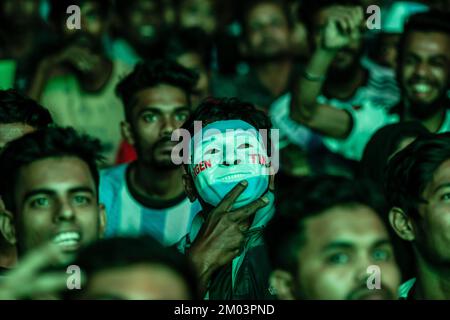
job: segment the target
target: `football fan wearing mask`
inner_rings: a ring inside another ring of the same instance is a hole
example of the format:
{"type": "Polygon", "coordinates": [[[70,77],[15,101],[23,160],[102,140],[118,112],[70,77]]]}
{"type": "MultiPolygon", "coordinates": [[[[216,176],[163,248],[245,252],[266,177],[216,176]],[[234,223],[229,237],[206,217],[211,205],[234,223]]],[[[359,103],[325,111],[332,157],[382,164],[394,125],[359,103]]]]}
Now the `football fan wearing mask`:
{"type": "MultiPolygon", "coordinates": [[[[265,248],[262,238],[262,231],[274,214],[273,177],[277,162],[268,156],[274,142],[269,137],[270,121],[264,113],[256,110],[253,105],[234,99],[206,99],[185,123],[180,131],[183,137],[183,153],[186,173],[184,177],[185,189],[191,201],[199,200],[203,210],[193,221],[190,233],[178,244],[179,249],[190,256],[198,270],[205,299],[263,299],[269,297],[268,278],[270,272],[265,248]]],[[[175,157],[180,150],[175,148],[171,156],[175,157]]]]}

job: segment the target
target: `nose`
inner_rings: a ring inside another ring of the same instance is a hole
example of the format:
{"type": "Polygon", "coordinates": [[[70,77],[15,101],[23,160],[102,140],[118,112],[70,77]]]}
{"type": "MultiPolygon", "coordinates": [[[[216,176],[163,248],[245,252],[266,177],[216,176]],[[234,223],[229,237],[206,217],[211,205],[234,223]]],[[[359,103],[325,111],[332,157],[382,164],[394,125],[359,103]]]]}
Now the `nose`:
{"type": "Polygon", "coordinates": [[[64,200],[60,200],[58,205],[55,210],[54,219],[57,221],[65,221],[72,220],[75,216],[75,212],[72,205],[71,205],[70,201],[63,199],[64,200]]]}
{"type": "Polygon", "coordinates": [[[358,260],[355,266],[355,279],[358,284],[362,284],[367,282],[367,280],[370,275],[371,274],[367,272],[369,266],[373,264],[372,263],[371,259],[369,258],[367,254],[365,254],[358,257],[358,260]]]}
{"type": "Polygon", "coordinates": [[[176,124],[175,126],[174,120],[171,116],[165,115],[162,120],[161,126],[160,129],[160,136],[164,136],[171,135],[174,130],[176,129],[176,124]]]}
{"type": "Polygon", "coordinates": [[[415,74],[419,76],[425,76],[427,75],[429,70],[428,65],[428,64],[424,62],[421,62],[417,64],[414,71],[415,71],[415,74]]]}
{"type": "Polygon", "coordinates": [[[238,159],[234,149],[232,150],[226,150],[225,154],[224,155],[223,161],[221,165],[224,166],[230,166],[237,165],[241,163],[241,159],[238,159]]]}

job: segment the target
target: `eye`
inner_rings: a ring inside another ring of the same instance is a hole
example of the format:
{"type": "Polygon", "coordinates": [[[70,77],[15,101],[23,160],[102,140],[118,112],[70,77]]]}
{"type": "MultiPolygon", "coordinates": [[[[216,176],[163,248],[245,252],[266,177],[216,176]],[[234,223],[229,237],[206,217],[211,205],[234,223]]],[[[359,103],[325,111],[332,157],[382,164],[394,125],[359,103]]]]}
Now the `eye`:
{"type": "Polygon", "coordinates": [[[178,121],[182,122],[186,121],[187,117],[188,119],[189,113],[187,112],[180,112],[175,115],[175,120],[178,121]]]}
{"type": "Polygon", "coordinates": [[[91,197],[84,195],[76,195],[73,197],[73,201],[75,205],[87,205],[91,203],[91,197]]]}
{"type": "Polygon", "coordinates": [[[389,260],[391,255],[389,250],[385,249],[376,249],[378,250],[374,250],[372,254],[374,260],[377,261],[387,261],[389,260]]]}
{"type": "Polygon", "coordinates": [[[30,203],[30,206],[33,208],[45,208],[50,206],[50,201],[48,198],[44,197],[34,198],[30,203]]]}
{"type": "Polygon", "coordinates": [[[238,149],[245,149],[253,147],[252,145],[248,143],[245,143],[240,145],[239,144],[238,149]]]}
{"type": "Polygon", "coordinates": [[[143,115],[142,118],[145,122],[150,123],[157,121],[158,118],[156,114],[151,113],[147,113],[143,115]]]}
{"type": "Polygon", "coordinates": [[[450,193],[444,193],[444,194],[440,196],[440,200],[445,201],[446,201],[450,200],[450,193]]]}
{"type": "Polygon", "coordinates": [[[327,262],[330,264],[336,265],[340,265],[348,263],[350,259],[349,255],[345,253],[336,253],[331,255],[327,258],[327,262]]]}
{"type": "Polygon", "coordinates": [[[208,150],[204,153],[205,155],[212,154],[216,154],[220,152],[220,150],[216,148],[212,148],[208,150]]]}

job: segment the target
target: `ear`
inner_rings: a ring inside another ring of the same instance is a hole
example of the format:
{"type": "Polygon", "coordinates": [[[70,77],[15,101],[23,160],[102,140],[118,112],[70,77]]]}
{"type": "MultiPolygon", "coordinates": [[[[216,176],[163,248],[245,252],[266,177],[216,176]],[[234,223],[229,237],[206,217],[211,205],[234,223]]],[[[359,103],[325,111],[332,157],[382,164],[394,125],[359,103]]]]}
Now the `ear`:
{"type": "Polygon", "coordinates": [[[275,290],[276,296],[277,294],[278,299],[283,300],[294,300],[295,298],[293,293],[294,291],[294,280],[292,276],[289,272],[280,269],[276,269],[270,274],[269,281],[270,287],[275,290]]]}
{"type": "Polygon", "coordinates": [[[126,121],[122,121],[121,124],[121,130],[122,136],[130,145],[134,145],[135,143],[134,135],[133,134],[131,129],[131,125],[126,121]]]}
{"type": "Polygon", "coordinates": [[[389,213],[389,221],[392,227],[399,237],[407,241],[413,241],[415,238],[415,232],[413,223],[410,217],[407,216],[405,212],[401,209],[397,207],[393,207],[389,213]]]}
{"type": "Polygon", "coordinates": [[[100,203],[99,206],[99,215],[100,213],[99,222],[99,238],[103,238],[105,233],[107,220],[106,215],[106,209],[104,205],[105,204],[100,203]]]}
{"type": "Polygon", "coordinates": [[[15,245],[17,241],[16,234],[16,232],[13,220],[13,216],[11,212],[7,210],[6,209],[4,205],[3,201],[0,197],[0,232],[3,236],[6,241],[11,245],[15,245]]]}
{"type": "Polygon", "coordinates": [[[183,184],[185,189],[185,191],[190,201],[193,202],[197,199],[197,195],[194,183],[190,174],[186,173],[186,170],[182,177],[183,184]]]}

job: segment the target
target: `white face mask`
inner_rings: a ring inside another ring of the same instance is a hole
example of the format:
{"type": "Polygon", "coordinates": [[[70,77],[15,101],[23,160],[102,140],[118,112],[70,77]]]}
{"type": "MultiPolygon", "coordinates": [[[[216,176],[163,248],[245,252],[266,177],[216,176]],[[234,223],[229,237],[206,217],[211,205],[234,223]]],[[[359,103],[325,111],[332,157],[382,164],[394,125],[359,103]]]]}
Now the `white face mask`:
{"type": "Polygon", "coordinates": [[[261,135],[255,128],[246,122],[239,120],[228,120],[211,123],[191,139],[191,157],[190,172],[199,195],[205,202],[213,206],[217,206],[224,196],[240,182],[246,180],[248,185],[244,192],[238,197],[233,209],[249,204],[259,198],[268,190],[269,180],[268,172],[269,160],[261,135]]]}

